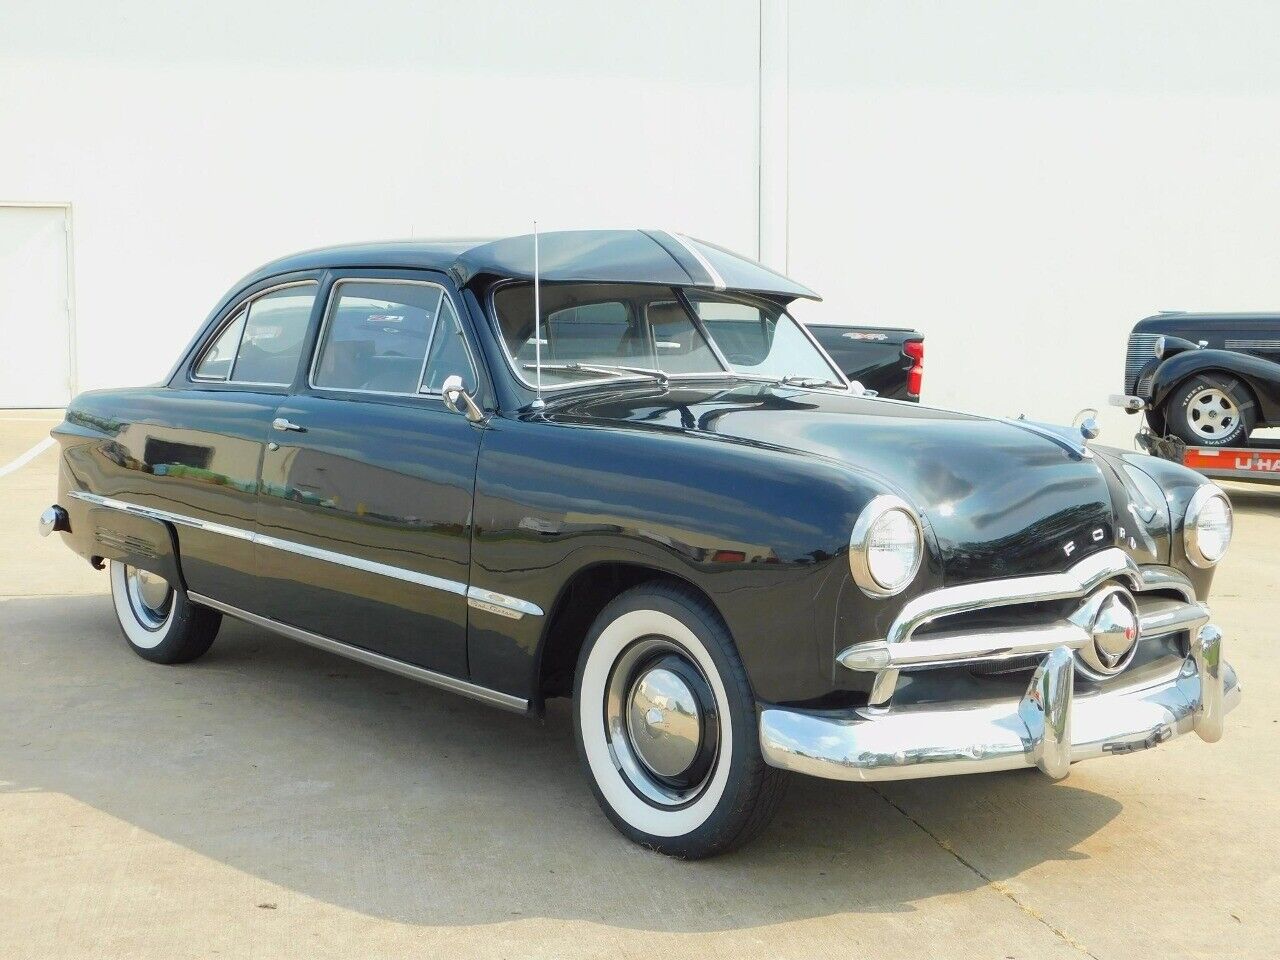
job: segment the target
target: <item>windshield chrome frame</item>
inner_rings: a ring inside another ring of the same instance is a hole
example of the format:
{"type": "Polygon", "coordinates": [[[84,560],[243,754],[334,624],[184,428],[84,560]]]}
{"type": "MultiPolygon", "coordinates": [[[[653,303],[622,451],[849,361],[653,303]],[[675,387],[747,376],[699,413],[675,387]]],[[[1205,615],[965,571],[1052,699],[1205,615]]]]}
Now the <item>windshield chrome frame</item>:
{"type": "MultiPolygon", "coordinates": [[[[627,286],[650,286],[671,291],[681,305],[724,369],[697,373],[666,373],[669,382],[736,381],[776,384],[780,378],[761,374],[742,373],[732,367],[686,297],[686,287],[663,284],[644,284],[628,283],[627,286]]],[[[493,283],[485,294],[484,311],[509,370],[519,386],[532,392],[537,388],[521,374],[518,363],[509,350],[496,307],[496,293],[508,286],[531,282],[523,279],[509,278],[493,283]]],[[[775,306],[797,327],[835,374],[831,386],[816,387],[785,384],[785,388],[796,390],[849,392],[851,383],[805,326],[782,305],[774,301],[766,300],[762,302],[775,306]]],[[[616,375],[563,383],[542,383],[542,393],[554,393],[594,386],[625,384],[650,384],[655,382],[653,376],[625,373],[616,375]]],[[[760,306],[761,299],[745,293],[710,290],[705,292],[732,300],[739,299],[753,306],[760,306]]]]}

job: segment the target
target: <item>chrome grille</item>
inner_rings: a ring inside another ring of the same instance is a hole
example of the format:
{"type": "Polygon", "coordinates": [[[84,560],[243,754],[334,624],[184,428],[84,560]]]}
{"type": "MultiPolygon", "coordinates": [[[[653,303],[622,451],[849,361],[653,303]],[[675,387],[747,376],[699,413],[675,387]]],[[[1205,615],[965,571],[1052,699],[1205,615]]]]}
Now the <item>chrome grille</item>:
{"type": "Polygon", "coordinates": [[[1129,339],[1126,356],[1124,386],[1125,393],[1142,395],[1136,384],[1139,372],[1149,361],[1155,357],[1155,345],[1160,335],[1143,333],[1132,333],[1129,339]]]}

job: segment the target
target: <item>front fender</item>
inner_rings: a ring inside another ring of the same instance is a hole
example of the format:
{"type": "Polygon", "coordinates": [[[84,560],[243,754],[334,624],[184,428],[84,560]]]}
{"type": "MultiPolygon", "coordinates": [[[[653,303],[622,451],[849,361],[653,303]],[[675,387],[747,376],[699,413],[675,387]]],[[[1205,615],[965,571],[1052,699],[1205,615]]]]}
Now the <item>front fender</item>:
{"type": "Polygon", "coordinates": [[[637,566],[678,577],[703,591],[725,619],[758,697],[776,702],[812,699],[832,690],[836,637],[848,630],[847,618],[874,620],[869,603],[850,602],[847,553],[850,531],[862,507],[886,487],[827,459],[670,430],[496,418],[485,432],[478,465],[471,583],[535,604],[544,615],[510,619],[473,609],[467,637],[472,680],[522,696],[532,696],[548,626],[568,584],[580,571],[603,564],[637,566]]]}
{"type": "Polygon", "coordinates": [[[1219,349],[1200,349],[1175,354],[1159,364],[1152,378],[1151,406],[1158,409],[1164,404],[1173,390],[1189,377],[1204,373],[1223,372],[1243,380],[1250,388],[1258,402],[1261,421],[1267,423],[1280,421],[1280,364],[1247,354],[1219,349]]]}

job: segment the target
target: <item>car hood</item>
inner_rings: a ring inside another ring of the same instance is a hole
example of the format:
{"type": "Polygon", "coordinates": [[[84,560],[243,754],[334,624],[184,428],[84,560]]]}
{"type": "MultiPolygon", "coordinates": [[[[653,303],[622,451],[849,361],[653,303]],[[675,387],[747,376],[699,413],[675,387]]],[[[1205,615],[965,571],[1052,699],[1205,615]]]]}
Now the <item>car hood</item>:
{"type": "Polygon", "coordinates": [[[650,429],[672,429],[726,441],[764,445],[839,462],[897,492],[920,512],[942,561],[944,579],[952,583],[1061,570],[1098,549],[1119,544],[1142,562],[1156,561],[1163,544],[1128,527],[1121,538],[1116,517],[1128,514],[1123,476],[1105,459],[1083,455],[1080,445],[1041,426],[852,395],[750,384],[730,387],[621,390],[564,401],[546,412],[555,420],[650,429]]]}

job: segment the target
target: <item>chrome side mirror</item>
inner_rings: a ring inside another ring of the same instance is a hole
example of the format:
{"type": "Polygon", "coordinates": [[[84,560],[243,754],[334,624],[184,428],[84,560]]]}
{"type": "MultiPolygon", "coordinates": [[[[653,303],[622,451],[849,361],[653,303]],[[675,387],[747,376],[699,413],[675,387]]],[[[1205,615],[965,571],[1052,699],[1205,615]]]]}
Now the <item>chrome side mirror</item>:
{"type": "Polygon", "coordinates": [[[472,396],[466,392],[461,376],[455,374],[447,377],[442,386],[442,399],[446,408],[453,412],[463,414],[472,424],[484,420],[484,412],[476,403],[472,396]]]}

